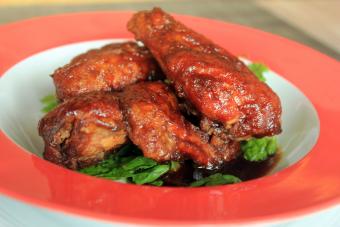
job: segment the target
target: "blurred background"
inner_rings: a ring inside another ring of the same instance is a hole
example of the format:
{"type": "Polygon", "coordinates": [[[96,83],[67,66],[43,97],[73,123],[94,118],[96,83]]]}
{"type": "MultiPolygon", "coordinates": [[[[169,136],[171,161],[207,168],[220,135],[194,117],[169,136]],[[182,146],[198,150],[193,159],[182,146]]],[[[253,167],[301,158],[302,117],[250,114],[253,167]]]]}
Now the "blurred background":
{"type": "Polygon", "coordinates": [[[85,11],[120,10],[134,10],[149,9],[155,6],[161,7],[167,11],[180,14],[185,14],[215,19],[245,25],[283,36],[299,42],[318,50],[323,53],[340,61],[340,0],[68,0],[0,0],[0,25],[24,19],[35,17],[55,14],[85,11]]]}

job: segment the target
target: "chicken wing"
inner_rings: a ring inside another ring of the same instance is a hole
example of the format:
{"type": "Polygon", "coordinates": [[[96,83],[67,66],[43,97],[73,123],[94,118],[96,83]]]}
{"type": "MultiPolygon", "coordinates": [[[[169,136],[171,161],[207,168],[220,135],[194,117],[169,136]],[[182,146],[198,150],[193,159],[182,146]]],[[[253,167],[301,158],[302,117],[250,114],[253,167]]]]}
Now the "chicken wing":
{"type": "Polygon", "coordinates": [[[224,141],[223,145],[215,143],[216,147],[209,144],[209,137],[184,119],[180,112],[176,98],[166,85],[160,82],[141,82],[125,88],[120,96],[120,99],[124,117],[127,123],[127,129],[129,137],[133,143],[140,147],[146,157],[152,158],[157,161],[178,160],[189,158],[193,160],[200,165],[210,169],[218,166],[223,162],[231,160],[238,154],[239,148],[239,143],[228,140],[224,141]]]}
{"type": "Polygon", "coordinates": [[[134,42],[127,42],[123,43],[110,44],[98,49],[91,50],[74,58],[70,63],[56,70],[52,76],[56,87],[57,97],[62,100],[84,93],[87,93],[93,91],[105,91],[120,90],[127,85],[140,81],[146,80],[155,76],[157,69],[157,64],[148,50],[134,42]]]}
{"type": "Polygon", "coordinates": [[[58,106],[41,119],[39,123],[39,134],[43,137],[45,144],[44,158],[55,163],[72,169],[76,169],[88,166],[96,163],[100,161],[104,158],[105,154],[120,146],[126,142],[127,138],[127,134],[120,109],[118,99],[115,95],[108,92],[91,92],[93,93],[83,94],[67,100],[58,106]]]}
{"type": "Polygon", "coordinates": [[[173,85],[178,96],[185,99],[188,104],[194,108],[194,112],[198,112],[202,120],[201,126],[205,131],[217,134],[225,133],[232,139],[242,139],[252,136],[258,137],[275,135],[281,132],[281,105],[278,96],[264,83],[258,80],[254,74],[239,60],[230,53],[203,36],[188,28],[160,9],[155,7],[153,10],[138,12],[128,23],[128,29],[135,34],[136,39],[142,41],[150,50],[173,85]]]}

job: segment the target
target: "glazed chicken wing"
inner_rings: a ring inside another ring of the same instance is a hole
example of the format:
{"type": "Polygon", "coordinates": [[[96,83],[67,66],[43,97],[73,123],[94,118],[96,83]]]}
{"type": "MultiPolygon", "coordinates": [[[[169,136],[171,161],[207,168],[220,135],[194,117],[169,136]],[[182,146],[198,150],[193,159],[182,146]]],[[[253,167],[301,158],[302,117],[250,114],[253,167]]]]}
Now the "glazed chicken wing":
{"type": "Polygon", "coordinates": [[[210,168],[216,167],[223,162],[233,159],[237,155],[239,148],[239,143],[230,141],[228,146],[224,146],[228,143],[225,140],[223,149],[219,149],[209,144],[208,135],[200,131],[184,119],[180,112],[176,98],[165,84],[158,82],[143,82],[126,87],[120,96],[121,105],[127,125],[128,134],[133,143],[140,147],[146,157],[152,158],[157,161],[178,160],[189,158],[193,160],[200,165],[210,168]]]}
{"type": "Polygon", "coordinates": [[[88,166],[96,163],[100,161],[104,158],[105,154],[120,146],[126,142],[127,136],[122,114],[119,107],[119,103],[118,99],[115,95],[108,92],[91,92],[93,93],[84,94],[69,99],[58,106],[41,119],[39,123],[39,134],[43,137],[45,144],[44,158],[55,163],[72,169],[76,169],[88,166]]]}
{"type": "Polygon", "coordinates": [[[208,132],[216,134],[224,133],[234,139],[242,139],[252,136],[258,137],[275,135],[281,132],[281,105],[278,96],[264,83],[258,80],[254,74],[239,60],[234,56],[208,39],[188,28],[160,9],[156,8],[151,11],[143,11],[135,14],[128,24],[128,29],[135,34],[136,39],[142,41],[150,50],[173,85],[179,97],[184,98],[193,109],[201,115],[201,128],[208,132]]]}
{"type": "Polygon", "coordinates": [[[74,58],[70,63],[56,70],[52,76],[56,87],[57,97],[62,100],[84,93],[87,93],[93,91],[107,91],[120,90],[127,85],[140,81],[146,80],[155,76],[157,69],[156,63],[148,50],[134,42],[127,42],[123,43],[110,44],[98,49],[91,50],[74,58]]]}

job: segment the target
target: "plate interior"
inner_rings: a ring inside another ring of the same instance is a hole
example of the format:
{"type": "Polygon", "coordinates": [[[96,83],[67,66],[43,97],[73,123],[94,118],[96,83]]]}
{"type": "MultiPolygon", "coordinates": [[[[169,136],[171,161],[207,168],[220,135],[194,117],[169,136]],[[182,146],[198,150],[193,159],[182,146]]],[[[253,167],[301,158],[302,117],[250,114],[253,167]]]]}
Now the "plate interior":
{"type": "MultiPolygon", "coordinates": [[[[53,82],[50,76],[55,69],[68,63],[73,57],[90,49],[97,48],[112,42],[121,42],[125,39],[116,39],[112,40],[102,40],[83,42],[62,46],[44,51],[36,54],[20,62],[7,71],[0,80],[0,127],[10,139],[23,148],[23,152],[29,152],[41,157],[43,150],[43,142],[37,131],[38,122],[44,115],[41,111],[42,107],[41,98],[55,92],[53,82]]],[[[279,143],[283,153],[282,159],[272,172],[276,172],[285,168],[293,164],[304,157],[312,148],[315,144],[319,135],[320,128],[319,121],[316,110],[308,99],[304,94],[288,81],[273,71],[265,72],[268,85],[278,94],[281,100],[283,111],[282,119],[283,131],[278,137],[279,143]]],[[[243,59],[248,64],[250,61],[243,59]]]]}

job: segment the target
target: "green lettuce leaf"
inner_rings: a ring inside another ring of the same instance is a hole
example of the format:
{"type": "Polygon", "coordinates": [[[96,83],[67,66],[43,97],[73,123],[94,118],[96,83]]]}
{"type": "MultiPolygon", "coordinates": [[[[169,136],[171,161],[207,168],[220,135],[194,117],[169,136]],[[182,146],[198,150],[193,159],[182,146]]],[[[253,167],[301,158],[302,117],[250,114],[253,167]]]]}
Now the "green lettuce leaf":
{"type": "Polygon", "coordinates": [[[219,173],[215,173],[217,174],[214,174],[196,181],[190,184],[192,185],[189,185],[193,187],[206,186],[223,185],[227,184],[231,184],[241,182],[241,180],[237,177],[232,175],[228,175],[219,173]]]}
{"type": "Polygon", "coordinates": [[[58,101],[55,95],[48,95],[44,97],[39,101],[42,103],[43,107],[41,110],[43,113],[47,113],[54,109],[58,104],[58,101]]]}
{"type": "Polygon", "coordinates": [[[242,149],[244,159],[251,161],[257,162],[266,160],[269,156],[274,155],[278,148],[277,140],[276,137],[263,137],[265,138],[255,139],[251,139],[248,141],[246,141],[241,144],[241,151],[242,149]]]}
{"type": "Polygon", "coordinates": [[[176,171],[179,167],[179,163],[173,161],[166,164],[160,164],[149,158],[142,156],[133,145],[127,144],[114,154],[110,155],[103,161],[96,165],[81,169],[79,172],[89,175],[113,180],[117,180],[137,184],[148,184],[156,186],[160,186],[164,183],[160,178],[165,174],[170,171],[176,171]]]}
{"type": "Polygon", "coordinates": [[[264,77],[264,73],[268,71],[269,71],[268,67],[261,63],[252,63],[246,66],[257,76],[260,81],[265,82],[266,82],[266,78],[264,77]]]}

